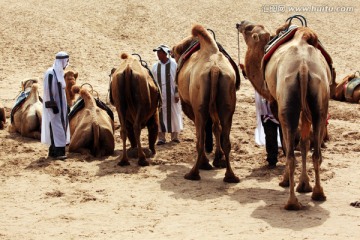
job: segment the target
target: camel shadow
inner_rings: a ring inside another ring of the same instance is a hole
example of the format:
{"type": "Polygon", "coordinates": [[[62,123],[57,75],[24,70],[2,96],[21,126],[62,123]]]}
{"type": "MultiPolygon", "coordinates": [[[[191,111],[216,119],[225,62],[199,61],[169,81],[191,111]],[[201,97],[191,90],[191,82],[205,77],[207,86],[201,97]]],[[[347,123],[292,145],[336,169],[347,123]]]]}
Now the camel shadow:
{"type": "Polygon", "coordinates": [[[302,209],[299,211],[290,211],[283,209],[289,197],[289,189],[280,190],[257,188],[248,188],[246,189],[240,189],[231,194],[231,199],[238,201],[241,205],[245,205],[260,202],[264,202],[264,205],[258,207],[252,212],[251,217],[267,222],[270,226],[274,228],[291,229],[295,231],[299,231],[310,228],[322,225],[330,216],[330,212],[327,210],[321,207],[322,202],[311,201],[311,193],[303,194],[296,193],[297,198],[302,205],[302,209]]]}

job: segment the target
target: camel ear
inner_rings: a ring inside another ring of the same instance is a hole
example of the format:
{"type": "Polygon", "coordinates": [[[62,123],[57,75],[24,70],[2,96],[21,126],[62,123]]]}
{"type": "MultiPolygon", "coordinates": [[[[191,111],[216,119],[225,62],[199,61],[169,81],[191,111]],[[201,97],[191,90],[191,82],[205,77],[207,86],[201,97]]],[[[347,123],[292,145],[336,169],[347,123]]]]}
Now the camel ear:
{"type": "Polygon", "coordinates": [[[257,42],[259,41],[259,35],[257,33],[253,33],[252,36],[252,37],[256,43],[257,42]]]}
{"type": "Polygon", "coordinates": [[[74,73],[75,80],[76,79],[78,78],[78,72],[74,73]]]}

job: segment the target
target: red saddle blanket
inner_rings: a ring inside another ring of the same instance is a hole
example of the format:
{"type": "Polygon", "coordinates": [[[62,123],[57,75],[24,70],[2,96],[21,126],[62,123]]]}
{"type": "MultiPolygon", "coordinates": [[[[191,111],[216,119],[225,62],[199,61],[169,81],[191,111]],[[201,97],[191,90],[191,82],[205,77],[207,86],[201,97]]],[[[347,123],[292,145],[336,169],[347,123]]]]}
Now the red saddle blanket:
{"type": "MultiPolygon", "coordinates": [[[[269,42],[265,47],[265,54],[262,60],[262,69],[264,73],[265,69],[265,68],[273,53],[283,44],[287,42],[292,39],[298,29],[298,26],[292,25],[288,28],[288,30],[284,32],[282,32],[270,41],[269,42]]],[[[324,48],[320,41],[318,41],[318,43],[317,47],[320,51],[326,60],[329,66],[331,71],[332,71],[332,59],[328,53],[324,48]]]]}

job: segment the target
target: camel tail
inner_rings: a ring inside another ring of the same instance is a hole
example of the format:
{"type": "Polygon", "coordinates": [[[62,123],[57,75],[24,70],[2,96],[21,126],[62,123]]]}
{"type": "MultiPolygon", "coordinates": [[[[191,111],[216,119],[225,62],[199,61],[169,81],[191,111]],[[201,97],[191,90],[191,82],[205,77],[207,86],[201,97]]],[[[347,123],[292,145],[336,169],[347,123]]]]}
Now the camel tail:
{"type": "Polygon", "coordinates": [[[300,90],[301,96],[300,94],[301,100],[301,109],[305,117],[309,120],[311,119],[311,115],[307,101],[307,97],[308,85],[310,78],[308,66],[304,63],[301,63],[300,72],[299,71],[298,76],[300,83],[300,90]]]}
{"type": "Polygon", "coordinates": [[[93,147],[94,155],[97,156],[100,152],[100,145],[99,141],[100,137],[100,130],[99,123],[96,121],[95,120],[92,124],[93,140],[93,147]]]}
{"type": "Polygon", "coordinates": [[[132,108],[134,107],[133,96],[134,93],[132,89],[131,88],[131,82],[133,73],[131,68],[128,64],[123,73],[124,81],[124,89],[127,91],[122,93],[124,94],[120,94],[126,96],[124,100],[126,101],[128,105],[132,108]]]}
{"type": "Polygon", "coordinates": [[[219,118],[217,108],[216,101],[217,95],[218,83],[219,79],[220,71],[219,67],[215,65],[216,66],[212,66],[210,72],[210,94],[209,109],[210,115],[212,119],[214,124],[219,122],[219,118]]]}

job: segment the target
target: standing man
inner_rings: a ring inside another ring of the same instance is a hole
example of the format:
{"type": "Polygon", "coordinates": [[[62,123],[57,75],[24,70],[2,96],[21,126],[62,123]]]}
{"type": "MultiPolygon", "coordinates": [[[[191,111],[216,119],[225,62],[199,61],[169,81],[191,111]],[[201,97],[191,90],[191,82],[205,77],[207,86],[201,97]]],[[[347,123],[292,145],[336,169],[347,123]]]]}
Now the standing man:
{"type": "Polygon", "coordinates": [[[42,121],[41,142],[50,146],[49,149],[49,157],[56,159],[62,160],[66,159],[65,148],[70,141],[70,133],[68,125],[69,125],[67,111],[68,107],[67,105],[65,88],[66,84],[64,78],[64,69],[68,66],[69,60],[69,55],[64,51],[56,53],[54,64],[44,73],[43,111],[42,121]]]}
{"type": "Polygon", "coordinates": [[[275,168],[278,161],[278,147],[281,147],[282,131],[279,122],[276,120],[271,111],[269,102],[265,98],[261,97],[259,93],[255,91],[255,99],[257,119],[257,127],[255,131],[255,140],[257,144],[261,145],[265,144],[267,155],[268,168],[275,168]]]}
{"type": "Polygon", "coordinates": [[[174,59],[170,57],[170,50],[168,46],[164,45],[160,45],[160,46],[152,50],[157,53],[159,61],[153,65],[152,69],[152,73],[155,79],[158,83],[160,87],[162,96],[162,107],[160,110],[159,115],[160,125],[157,145],[162,145],[166,143],[165,132],[171,133],[171,140],[174,142],[179,143],[179,134],[183,127],[180,101],[175,79],[177,64],[174,59]]]}

